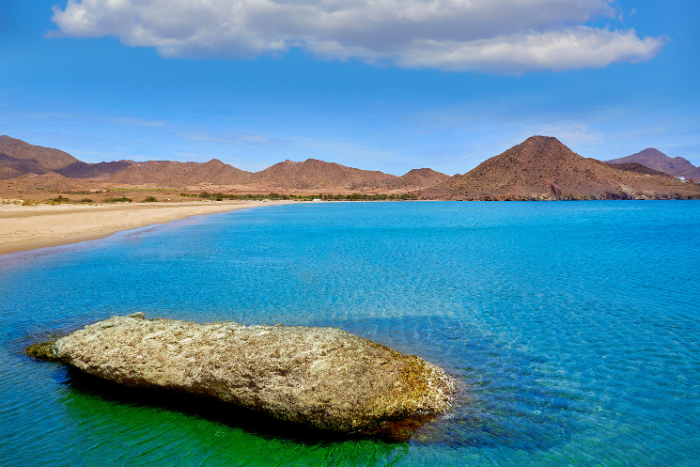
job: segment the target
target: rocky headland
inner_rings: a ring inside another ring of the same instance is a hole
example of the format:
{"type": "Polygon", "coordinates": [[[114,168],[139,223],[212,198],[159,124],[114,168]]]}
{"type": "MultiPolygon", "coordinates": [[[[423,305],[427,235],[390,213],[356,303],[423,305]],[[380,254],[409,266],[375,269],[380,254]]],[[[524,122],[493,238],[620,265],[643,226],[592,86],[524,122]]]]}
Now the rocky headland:
{"type": "Polygon", "coordinates": [[[162,389],[215,398],[289,422],[347,434],[376,436],[395,441],[406,440],[421,426],[449,410],[457,387],[456,382],[441,369],[415,356],[407,356],[376,343],[335,328],[268,326],[246,326],[229,322],[202,324],[162,319],[147,320],[142,312],[124,317],[116,317],[93,324],[51,343],[36,344],[27,349],[27,354],[41,358],[55,359],[86,373],[127,386],[162,389]]]}

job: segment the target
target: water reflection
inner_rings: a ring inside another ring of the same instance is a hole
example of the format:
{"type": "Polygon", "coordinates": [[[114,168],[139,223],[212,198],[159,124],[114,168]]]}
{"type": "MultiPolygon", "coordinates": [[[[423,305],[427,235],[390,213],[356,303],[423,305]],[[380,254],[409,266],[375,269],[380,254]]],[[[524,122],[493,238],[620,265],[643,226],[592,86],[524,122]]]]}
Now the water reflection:
{"type": "MultiPolygon", "coordinates": [[[[218,465],[242,465],[259,462],[262,454],[266,463],[274,464],[285,463],[303,454],[305,458],[304,465],[391,465],[408,453],[407,443],[386,443],[376,440],[341,437],[330,433],[278,421],[267,416],[215,400],[161,391],[130,388],[89,376],[73,370],[67,369],[55,375],[65,389],[61,401],[71,421],[71,437],[100,445],[100,450],[122,449],[121,456],[130,456],[122,459],[132,465],[169,462],[177,464],[187,461],[218,465]],[[122,450],[124,442],[137,448],[130,450],[122,450]],[[189,455],[205,457],[190,460],[189,455]],[[173,450],[173,440],[178,448],[173,450]]],[[[80,454],[87,460],[88,451],[80,454]]]]}

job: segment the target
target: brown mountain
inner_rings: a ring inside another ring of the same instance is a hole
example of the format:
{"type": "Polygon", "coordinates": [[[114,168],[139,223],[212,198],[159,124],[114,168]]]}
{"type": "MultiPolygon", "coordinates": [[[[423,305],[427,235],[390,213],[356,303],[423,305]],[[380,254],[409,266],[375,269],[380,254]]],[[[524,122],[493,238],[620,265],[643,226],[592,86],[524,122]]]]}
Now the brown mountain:
{"type": "MultiPolygon", "coordinates": [[[[35,189],[48,190],[48,192],[62,192],[76,190],[85,190],[90,189],[90,185],[80,179],[68,178],[54,172],[48,172],[44,174],[24,173],[10,179],[3,180],[3,187],[10,192],[21,192],[28,189],[29,190],[35,189]]],[[[5,170],[0,168],[0,175],[2,170],[5,170]]]]}
{"type": "Polygon", "coordinates": [[[114,175],[123,171],[135,164],[133,161],[128,161],[123,160],[119,161],[94,163],[86,163],[81,161],[77,161],[55,172],[57,172],[67,177],[84,179],[103,180],[108,179],[114,175]]]}
{"type": "Polygon", "coordinates": [[[57,171],[79,161],[68,153],[55,149],[32,145],[18,139],[12,138],[3,134],[0,138],[0,152],[13,158],[33,161],[43,167],[44,171],[57,171]]]}
{"type": "Polygon", "coordinates": [[[73,178],[107,179],[115,173],[123,170],[132,164],[132,161],[104,162],[96,164],[90,164],[80,161],[64,151],[32,145],[20,140],[2,135],[0,139],[0,168],[14,169],[12,171],[4,170],[5,175],[0,174],[0,178],[14,178],[26,174],[44,175],[50,172],[73,178]]]}
{"type": "Polygon", "coordinates": [[[255,186],[304,189],[339,188],[347,190],[397,190],[421,191],[426,198],[473,199],[572,199],[667,198],[700,197],[700,187],[675,180],[639,163],[608,164],[592,159],[586,159],[574,153],[555,138],[535,136],[499,155],[484,162],[467,174],[451,177],[426,168],[413,170],[400,177],[376,171],[368,171],[313,159],[302,162],[283,161],[257,173],[246,172],[215,159],[205,163],[162,161],[135,162],[121,161],[92,164],[82,162],[62,151],[32,145],[3,135],[0,139],[0,176],[6,189],[11,191],[26,188],[45,188],[53,190],[86,189],[95,181],[131,184],[153,183],[166,186],[191,185],[206,182],[224,185],[242,184],[255,186]]]}
{"type": "Polygon", "coordinates": [[[414,169],[388,184],[389,189],[418,189],[428,187],[434,187],[440,184],[451,178],[450,176],[433,170],[429,168],[423,168],[419,169],[414,169]]]}
{"type": "Polygon", "coordinates": [[[0,165],[0,180],[14,179],[24,175],[24,172],[19,171],[10,167],[1,167],[0,165]]]}
{"type": "Polygon", "coordinates": [[[687,160],[681,157],[671,158],[654,148],[648,148],[640,152],[627,157],[606,161],[611,164],[638,163],[650,168],[670,175],[683,176],[687,176],[688,173],[697,171],[698,168],[693,165],[687,160]]]}
{"type": "Polygon", "coordinates": [[[575,153],[554,137],[534,136],[499,155],[487,160],[465,175],[458,175],[437,187],[432,193],[458,199],[584,199],[677,198],[689,196],[700,196],[700,187],[673,180],[667,177],[618,170],[597,160],[584,158],[575,153]]]}
{"type": "MultiPolygon", "coordinates": [[[[302,162],[284,161],[254,174],[239,169],[215,159],[205,163],[164,161],[150,161],[144,162],[120,161],[91,164],[80,161],[62,151],[36,146],[3,135],[0,139],[0,151],[7,153],[0,156],[0,178],[15,178],[27,174],[43,175],[49,173],[59,174],[69,178],[132,184],[155,183],[165,185],[192,185],[202,182],[231,185],[260,182],[278,187],[314,189],[329,186],[340,186],[352,189],[363,189],[386,188],[388,184],[399,177],[378,172],[357,169],[313,159],[302,162]]],[[[426,174],[422,174],[425,179],[431,178],[426,174]]],[[[412,177],[413,182],[421,177],[412,177]]]]}
{"type": "Polygon", "coordinates": [[[0,168],[9,169],[2,172],[9,175],[4,176],[0,175],[0,178],[12,178],[27,173],[44,174],[50,171],[34,159],[23,159],[14,157],[0,152],[0,168]],[[17,174],[13,177],[8,174],[17,174]]]}
{"type": "Polygon", "coordinates": [[[273,186],[280,187],[302,189],[314,189],[328,186],[341,187],[346,187],[350,189],[367,189],[384,188],[398,177],[377,171],[369,171],[348,167],[335,163],[331,163],[313,159],[308,159],[303,162],[295,162],[288,160],[281,162],[251,176],[250,182],[266,182],[273,186]]]}
{"type": "Polygon", "coordinates": [[[252,173],[235,168],[216,159],[215,158],[205,163],[162,161],[133,162],[122,171],[114,174],[110,177],[110,181],[121,183],[136,184],[150,183],[165,184],[179,184],[190,185],[205,182],[224,184],[234,184],[247,183],[252,173]]]}
{"type": "Polygon", "coordinates": [[[650,168],[646,166],[639,163],[620,163],[614,164],[610,163],[606,163],[611,167],[620,170],[638,173],[653,175],[663,176],[667,176],[668,174],[650,168]]]}

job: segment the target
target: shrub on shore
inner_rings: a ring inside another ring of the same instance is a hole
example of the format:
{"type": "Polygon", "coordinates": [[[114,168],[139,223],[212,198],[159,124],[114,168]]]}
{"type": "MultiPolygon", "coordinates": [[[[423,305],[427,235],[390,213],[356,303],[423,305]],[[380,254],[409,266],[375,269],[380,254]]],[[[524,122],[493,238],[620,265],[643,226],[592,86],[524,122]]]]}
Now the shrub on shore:
{"type": "Polygon", "coordinates": [[[103,201],[106,203],[128,202],[132,202],[132,199],[123,196],[120,198],[107,198],[103,201]]]}
{"type": "Polygon", "coordinates": [[[157,202],[158,200],[153,196],[149,196],[142,202],[157,202]]]}

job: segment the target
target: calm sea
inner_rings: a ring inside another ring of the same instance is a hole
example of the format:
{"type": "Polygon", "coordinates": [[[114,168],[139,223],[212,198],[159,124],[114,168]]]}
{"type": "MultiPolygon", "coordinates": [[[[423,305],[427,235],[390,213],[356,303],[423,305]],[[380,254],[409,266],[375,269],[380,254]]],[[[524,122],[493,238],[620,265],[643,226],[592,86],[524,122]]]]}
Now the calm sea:
{"type": "Polygon", "coordinates": [[[0,466],[306,466],[577,465],[698,466],[700,457],[700,201],[515,203],[435,202],[306,204],[270,207],[208,216],[118,234],[102,240],[67,247],[0,257],[0,466]],[[220,405],[133,391],[80,378],[59,364],[34,361],[21,354],[25,345],[56,332],[69,332],[94,321],[140,311],[148,315],[204,322],[227,320],[243,323],[336,326],[443,366],[467,387],[451,416],[423,429],[411,442],[398,444],[320,436],[220,405]]]}

